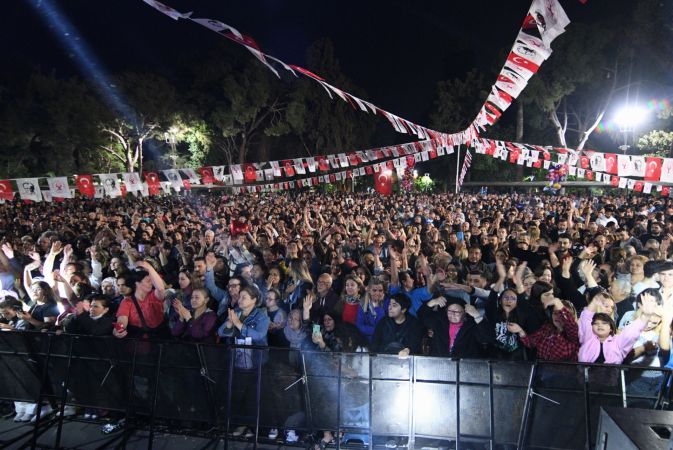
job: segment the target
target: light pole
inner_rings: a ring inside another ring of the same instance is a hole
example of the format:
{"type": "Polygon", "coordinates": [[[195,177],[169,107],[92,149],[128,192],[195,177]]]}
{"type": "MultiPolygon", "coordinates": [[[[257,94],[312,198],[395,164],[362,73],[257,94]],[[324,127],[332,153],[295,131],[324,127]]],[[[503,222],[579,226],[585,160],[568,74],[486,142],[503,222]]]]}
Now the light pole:
{"type": "Polygon", "coordinates": [[[171,146],[171,152],[168,156],[173,162],[173,169],[177,168],[176,167],[176,163],[178,156],[176,148],[177,140],[177,133],[178,131],[176,127],[171,127],[168,132],[165,132],[164,135],[166,142],[171,146]]]}
{"type": "Polygon", "coordinates": [[[618,110],[614,120],[619,127],[620,132],[622,132],[624,137],[624,144],[619,147],[625,155],[630,146],[628,144],[628,137],[630,133],[632,136],[632,143],[635,144],[635,129],[644,122],[648,112],[642,107],[627,105],[618,110]]]}

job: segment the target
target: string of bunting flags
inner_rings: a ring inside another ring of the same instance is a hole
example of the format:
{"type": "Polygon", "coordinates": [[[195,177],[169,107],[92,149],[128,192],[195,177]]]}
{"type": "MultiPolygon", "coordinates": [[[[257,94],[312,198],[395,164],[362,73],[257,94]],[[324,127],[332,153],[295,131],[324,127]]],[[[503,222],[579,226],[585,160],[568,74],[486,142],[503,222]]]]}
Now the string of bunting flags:
{"type": "MultiPolygon", "coordinates": [[[[202,167],[197,169],[185,168],[143,172],[142,177],[136,172],[73,175],[75,186],[80,195],[89,198],[96,198],[125,196],[129,193],[145,196],[191,189],[191,185],[222,186],[259,185],[266,182],[288,189],[288,180],[310,174],[306,179],[316,178],[320,182],[332,182],[341,180],[341,172],[332,172],[348,168],[347,174],[358,168],[358,175],[371,174],[367,170],[376,167],[392,158],[392,168],[405,169],[401,160],[410,155],[414,155],[415,161],[425,161],[454,152],[448,140],[441,138],[437,140],[427,140],[351,152],[266,162],[202,167]]],[[[17,192],[21,199],[37,202],[44,201],[58,201],[75,197],[75,189],[71,187],[68,176],[43,178],[23,178],[0,180],[0,201],[12,201],[17,192]],[[47,189],[40,189],[40,182],[46,180],[47,189]]]]}
{"type": "Polygon", "coordinates": [[[533,0],[512,48],[485,102],[469,128],[476,134],[495,124],[502,114],[520,94],[526,86],[531,77],[538,71],[541,65],[552,54],[551,43],[564,32],[570,21],[557,0],[533,0]]]}
{"type": "Polygon", "coordinates": [[[673,158],[663,158],[659,157],[598,152],[593,150],[585,150],[581,152],[571,149],[518,143],[482,138],[478,138],[469,143],[475,152],[508,162],[534,168],[552,169],[556,165],[560,165],[568,175],[587,180],[602,182],[613,187],[627,189],[648,194],[655,188],[663,196],[669,196],[671,187],[664,184],[673,184],[673,158]]]}
{"type": "Polygon", "coordinates": [[[335,95],[354,108],[366,113],[378,114],[384,116],[395,130],[400,133],[416,135],[420,139],[436,139],[443,135],[450,141],[451,145],[464,144],[474,137],[473,130],[466,130],[450,134],[442,133],[417,124],[398,116],[329,83],[321,76],[305,68],[292,64],[288,64],[277,58],[262,51],[260,47],[252,37],[244,34],[235,28],[218,20],[206,18],[192,18],[193,12],[182,13],[167,5],[156,0],[142,0],[147,4],[174,20],[188,20],[206,28],[244,47],[272,72],[281,79],[281,70],[291,73],[294,77],[304,76],[320,84],[332,100],[335,95]]]}

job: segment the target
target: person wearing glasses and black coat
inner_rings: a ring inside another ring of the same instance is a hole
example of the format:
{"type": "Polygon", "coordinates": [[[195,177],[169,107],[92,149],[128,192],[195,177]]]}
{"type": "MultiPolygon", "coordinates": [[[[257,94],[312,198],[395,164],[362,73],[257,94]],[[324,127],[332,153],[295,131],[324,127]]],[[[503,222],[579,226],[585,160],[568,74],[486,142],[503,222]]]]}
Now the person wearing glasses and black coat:
{"type": "Polygon", "coordinates": [[[473,305],[466,304],[464,300],[453,297],[438,296],[423,304],[418,311],[418,316],[423,325],[431,330],[432,334],[430,349],[430,356],[462,358],[482,358],[488,355],[488,349],[494,339],[494,329],[473,305]]]}

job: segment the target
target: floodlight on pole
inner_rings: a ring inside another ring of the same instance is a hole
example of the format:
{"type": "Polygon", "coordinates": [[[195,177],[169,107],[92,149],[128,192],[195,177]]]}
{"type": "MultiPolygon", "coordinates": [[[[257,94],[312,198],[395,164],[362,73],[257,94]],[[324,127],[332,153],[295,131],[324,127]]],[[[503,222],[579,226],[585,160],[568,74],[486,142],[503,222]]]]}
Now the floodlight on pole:
{"type": "Polygon", "coordinates": [[[632,132],[635,128],[644,123],[647,116],[647,110],[644,108],[636,106],[626,106],[617,111],[614,119],[620,128],[620,131],[625,132],[632,132]]]}
{"type": "Polygon", "coordinates": [[[628,144],[628,137],[629,133],[633,135],[635,141],[635,132],[636,128],[644,123],[647,118],[647,109],[637,106],[626,105],[618,110],[614,118],[614,122],[619,126],[619,130],[624,134],[624,144],[619,147],[625,154],[630,147],[628,144]]]}

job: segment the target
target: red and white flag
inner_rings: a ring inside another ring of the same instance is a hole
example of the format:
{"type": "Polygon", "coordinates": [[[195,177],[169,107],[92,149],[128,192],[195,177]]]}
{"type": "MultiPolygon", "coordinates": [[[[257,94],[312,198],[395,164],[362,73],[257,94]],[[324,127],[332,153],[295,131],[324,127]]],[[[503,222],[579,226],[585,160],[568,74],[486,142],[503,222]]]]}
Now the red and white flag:
{"type": "Polygon", "coordinates": [[[461,171],[458,182],[458,190],[459,192],[461,188],[464,181],[464,178],[469,169],[471,165],[472,158],[469,149],[468,149],[466,153],[461,171]]]}
{"type": "Polygon", "coordinates": [[[539,65],[541,65],[542,61],[548,59],[552,52],[550,48],[544,44],[542,40],[521,30],[517,37],[513,51],[534,61],[539,65]]]}
{"type": "Polygon", "coordinates": [[[644,175],[646,181],[660,181],[662,168],[662,162],[661,158],[655,157],[646,157],[646,166],[645,177],[644,175]]]}
{"type": "Polygon", "coordinates": [[[12,201],[14,198],[14,194],[12,185],[10,180],[1,180],[0,183],[0,199],[7,201],[12,201]]]}
{"type": "Polygon", "coordinates": [[[387,169],[380,171],[374,175],[375,181],[375,187],[376,191],[382,195],[387,196],[392,195],[392,171],[387,169]]]}
{"type": "Polygon", "coordinates": [[[52,197],[57,198],[72,198],[70,188],[68,182],[67,177],[53,177],[46,179],[49,186],[49,191],[52,197]]]}
{"type": "Polygon", "coordinates": [[[124,173],[122,175],[124,183],[128,192],[138,192],[142,190],[142,186],[140,178],[138,174],[134,172],[124,173]]]}
{"type": "Polygon", "coordinates": [[[147,187],[147,191],[149,195],[159,195],[160,186],[160,182],[158,174],[155,172],[144,172],[144,176],[146,181],[147,187]]]}
{"type": "Polygon", "coordinates": [[[77,175],[76,178],[76,184],[77,188],[81,195],[90,198],[94,198],[96,192],[94,184],[92,175],[77,175]]]}
{"type": "Polygon", "coordinates": [[[604,154],[604,155],[606,172],[614,175],[618,173],[618,169],[617,156],[616,154],[608,153],[604,154]]]}
{"type": "Polygon", "coordinates": [[[154,0],[142,0],[147,4],[175,20],[181,19],[187,19],[192,14],[191,12],[185,13],[181,13],[174,9],[158,1],[154,0]]]}
{"type": "Polygon", "coordinates": [[[163,172],[171,186],[175,191],[180,192],[184,186],[181,175],[177,169],[169,169],[167,170],[163,170],[163,172]]]}
{"type": "Polygon", "coordinates": [[[557,0],[534,0],[529,10],[529,14],[534,20],[542,40],[547,47],[550,47],[553,40],[565,31],[565,28],[570,22],[562,7],[557,0]]]}

